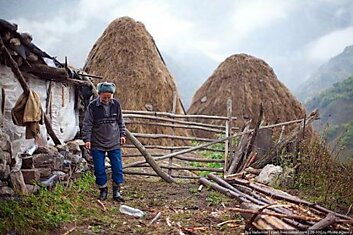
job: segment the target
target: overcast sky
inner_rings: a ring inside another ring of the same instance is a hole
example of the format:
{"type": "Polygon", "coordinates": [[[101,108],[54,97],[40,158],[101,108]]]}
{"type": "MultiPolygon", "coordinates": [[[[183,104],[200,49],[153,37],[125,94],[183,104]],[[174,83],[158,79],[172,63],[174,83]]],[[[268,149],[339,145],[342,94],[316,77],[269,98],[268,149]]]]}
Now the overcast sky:
{"type": "MultiPolygon", "coordinates": [[[[198,51],[215,60],[219,63],[225,60],[228,56],[239,53],[245,53],[255,56],[264,60],[273,68],[279,79],[292,89],[314,72],[318,66],[326,62],[332,57],[342,52],[345,47],[353,44],[353,0],[162,0],[96,0],[63,0],[59,1],[47,0],[30,0],[16,1],[0,0],[0,17],[18,24],[20,32],[30,32],[34,39],[34,43],[46,52],[62,61],[66,55],[70,63],[77,67],[83,67],[86,57],[94,43],[111,21],[122,16],[129,16],[143,23],[154,38],[160,50],[172,57],[181,58],[185,52],[198,51]]],[[[215,68],[210,68],[210,76],[215,68]]]]}

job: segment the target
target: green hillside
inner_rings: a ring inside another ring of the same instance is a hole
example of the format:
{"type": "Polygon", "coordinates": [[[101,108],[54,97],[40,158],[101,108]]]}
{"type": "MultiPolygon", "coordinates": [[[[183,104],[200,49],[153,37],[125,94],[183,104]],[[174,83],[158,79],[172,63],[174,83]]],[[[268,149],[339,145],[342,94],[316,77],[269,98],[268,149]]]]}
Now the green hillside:
{"type": "Polygon", "coordinates": [[[345,159],[353,157],[353,77],[351,77],[341,82],[335,83],[331,88],[326,90],[310,100],[306,104],[307,110],[312,110],[318,108],[320,112],[320,119],[314,126],[315,129],[325,135],[331,147],[338,151],[340,151],[345,159]]]}

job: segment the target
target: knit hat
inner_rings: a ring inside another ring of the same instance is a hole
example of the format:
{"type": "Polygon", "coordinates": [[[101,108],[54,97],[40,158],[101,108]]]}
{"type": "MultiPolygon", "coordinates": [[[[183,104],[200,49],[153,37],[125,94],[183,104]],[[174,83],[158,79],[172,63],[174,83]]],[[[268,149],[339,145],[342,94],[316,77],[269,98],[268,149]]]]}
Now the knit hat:
{"type": "Polygon", "coordinates": [[[114,91],[115,93],[116,87],[114,83],[105,82],[104,82],[97,84],[97,88],[98,94],[108,92],[108,93],[112,93],[113,95],[114,91]]]}

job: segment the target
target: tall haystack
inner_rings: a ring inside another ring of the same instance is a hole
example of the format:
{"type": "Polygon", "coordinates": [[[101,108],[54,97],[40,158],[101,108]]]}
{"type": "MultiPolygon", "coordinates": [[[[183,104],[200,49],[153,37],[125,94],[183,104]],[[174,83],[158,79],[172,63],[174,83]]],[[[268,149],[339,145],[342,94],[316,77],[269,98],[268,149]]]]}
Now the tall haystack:
{"type": "MultiPolygon", "coordinates": [[[[273,70],[267,63],[262,60],[246,54],[237,54],[229,57],[223,62],[218,67],[208,79],[197,91],[193,97],[191,106],[188,110],[188,114],[194,114],[227,115],[227,99],[231,97],[232,103],[232,115],[237,117],[236,125],[242,127],[245,120],[250,118],[254,120],[258,119],[261,103],[263,104],[264,112],[264,121],[269,124],[283,122],[298,119],[305,117],[305,109],[301,104],[277,78],[273,70]]],[[[204,132],[198,132],[197,135],[204,136],[204,132]]]]}
{"type": "MultiPolygon", "coordinates": [[[[180,100],[175,81],[169,72],[158,50],[152,37],[148,32],[142,23],[128,17],[123,17],[115,20],[109,25],[94,45],[88,56],[84,69],[88,73],[102,76],[104,80],[95,80],[94,83],[105,81],[110,81],[115,83],[117,87],[115,96],[121,102],[123,110],[137,110],[171,112],[173,108],[173,94],[177,94],[176,114],[185,114],[180,100]]],[[[174,131],[170,128],[158,128],[145,125],[146,126],[129,126],[131,132],[170,134],[174,131]]],[[[177,135],[186,135],[185,130],[175,130],[177,135]]],[[[162,143],[159,141],[150,141],[147,143],[162,143]]]]}

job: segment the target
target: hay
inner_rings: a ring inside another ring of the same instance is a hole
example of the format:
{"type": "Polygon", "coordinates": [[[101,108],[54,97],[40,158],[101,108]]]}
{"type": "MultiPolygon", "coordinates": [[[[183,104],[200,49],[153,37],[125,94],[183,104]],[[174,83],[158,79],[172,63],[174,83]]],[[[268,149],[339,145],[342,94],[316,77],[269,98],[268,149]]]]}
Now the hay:
{"type": "MultiPolygon", "coordinates": [[[[177,93],[177,100],[176,113],[181,114],[185,114],[180,100],[175,81],[169,72],[160,55],[152,37],[147,31],[143,24],[128,17],[124,17],[113,20],[94,45],[87,58],[84,70],[88,73],[102,76],[104,81],[114,82],[117,87],[115,96],[121,103],[124,110],[146,110],[152,108],[152,111],[172,112],[173,103],[173,92],[177,93]]],[[[160,128],[148,126],[135,126],[131,125],[129,128],[131,132],[171,134],[173,132],[171,128],[160,128]]],[[[171,141],[150,140],[148,141],[141,139],[144,144],[166,144],[171,141]]],[[[177,129],[175,135],[189,135],[185,130],[177,129]]],[[[102,80],[97,80],[93,82],[96,84],[102,80]]]]}
{"type": "MultiPolygon", "coordinates": [[[[208,79],[197,91],[193,96],[192,103],[187,113],[192,114],[227,115],[226,110],[226,105],[228,97],[232,99],[232,114],[240,119],[235,122],[238,127],[242,127],[246,119],[250,118],[256,120],[259,115],[260,105],[262,102],[264,109],[264,121],[269,124],[278,123],[303,118],[305,115],[305,109],[301,104],[277,78],[272,68],[262,60],[246,54],[237,54],[229,57],[223,62],[218,67],[208,79]]],[[[209,136],[204,132],[198,131],[196,135],[205,137],[209,136]]],[[[214,121],[212,123],[220,124],[214,121]]]]}

